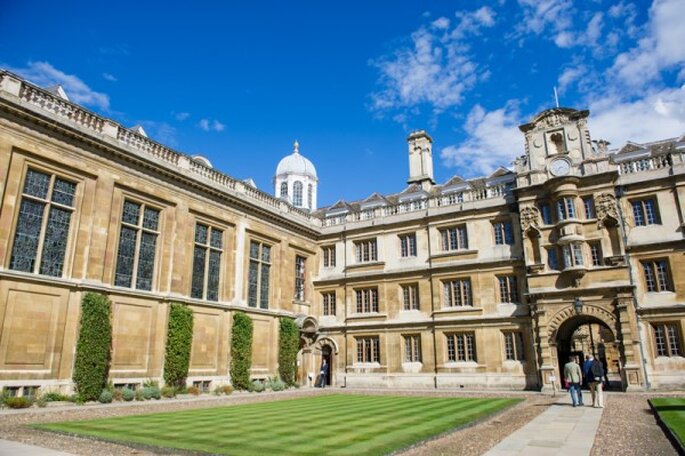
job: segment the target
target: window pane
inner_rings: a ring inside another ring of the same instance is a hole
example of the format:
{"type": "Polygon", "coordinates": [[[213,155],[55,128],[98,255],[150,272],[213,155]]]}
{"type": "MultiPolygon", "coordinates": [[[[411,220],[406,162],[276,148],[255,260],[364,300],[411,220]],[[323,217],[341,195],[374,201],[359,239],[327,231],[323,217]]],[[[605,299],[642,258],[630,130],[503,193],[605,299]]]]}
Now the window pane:
{"type": "Polygon", "coordinates": [[[122,215],[122,221],[126,223],[134,225],[138,225],[141,205],[130,201],[124,201],[124,207],[122,215]]]}
{"type": "Polygon", "coordinates": [[[154,267],[156,241],[157,235],[152,233],[144,232],[142,234],[140,248],[138,264],[136,289],[151,290],[154,267]]]}
{"type": "Polygon", "coordinates": [[[202,247],[197,246],[194,248],[193,271],[191,290],[191,297],[198,299],[203,299],[205,266],[206,250],[202,247]]]}
{"type": "Polygon", "coordinates": [[[117,265],[115,277],[115,286],[131,287],[132,282],[137,230],[122,225],[121,229],[117,259],[117,265]]]}
{"type": "Polygon", "coordinates": [[[50,175],[46,174],[30,169],[27,171],[23,193],[43,199],[47,199],[50,182],[50,175]]]}
{"type": "Polygon", "coordinates": [[[200,224],[196,224],[195,238],[195,242],[201,244],[206,245],[207,241],[208,227],[204,225],[200,224]]]}
{"type": "Polygon", "coordinates": [[[270,262],[270,255],[271,247],[266,245],[263,245],[262,248],[262,254],[261,258],[263,262],[270,262]]]}
{"type": "Polygon", "coordinates": [[[156,231],[158,228],[159,215],[159,211],[157,210],[146,207],[144,213],[143,227],[147,229],[156,231]]]}
{"type": "Polygon", "coordinates": [[[20,207],[19,219],[18,219],[10,264],[10,269],[21,271],[30,272],[34,271],[37,252],[45,204],[27,199],[22,199],[20,207]]]}
{"type": "Polygon", "coordinates": [[[218,301],[218,295],[220,276],[221,252],[211,250],[209,256],[207,287],[207,295],[206,299],[212,301],[218,301]]]}
{"type": "Polygon", "coordinates": [[[64,260],[70,224],[71,211],[65,210],[53,205],[49,212],[45,236],[43,243],[43,247],[41,261],[40,274],[61,277],[64,264],[64,260]]]}
{"type": "Polygon", "coordinates": [[[259,259],[259,247],[260,245],[256,242],[251,242],[250,245],[250,258],[259,259]]]}
{"type": "Polygon", "coordinates": [[[268,308],[269,296],[269,278],[270,266],[263,263],[261,269],[260,299],[260,307],[264,309],[268,308]]]}
{"type": "Polygon", "coordinates": [[[76,186],[76,184],[57,178],[56,178],[52,194],[52,201],[56,203],[71,207],[73,206],[73,202],[76,186]]]}
{"type": "Polygon", "coordinates": [[[211,232],[211,239],[210,243],[211,247],[219,249],[223,248],[222,247],[222,243],[223,231],[213,228],[211,232]]]}
{"type": "Polygon", "coordinates": [[[258,277],[259,265],[257,261],[252,260],[249,265],[248,280],[248,302],[249,306],[253,307],[257,307],[258,283],[258,277]]]}

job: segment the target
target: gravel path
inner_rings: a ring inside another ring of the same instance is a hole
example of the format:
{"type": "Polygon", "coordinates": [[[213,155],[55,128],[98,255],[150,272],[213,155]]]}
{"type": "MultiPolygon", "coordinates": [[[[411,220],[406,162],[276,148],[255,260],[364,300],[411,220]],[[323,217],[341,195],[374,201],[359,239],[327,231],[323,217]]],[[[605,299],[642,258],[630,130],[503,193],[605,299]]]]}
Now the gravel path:
{"type": "Polygon", "coordinates": [[[648,399],[660,395],[614,393],[607,395],[604,413],[595,440],[590,456],[633,456],[641,456],[654,455],[663,456],[678,455],[657,423],[648,403],[648,399]]]}

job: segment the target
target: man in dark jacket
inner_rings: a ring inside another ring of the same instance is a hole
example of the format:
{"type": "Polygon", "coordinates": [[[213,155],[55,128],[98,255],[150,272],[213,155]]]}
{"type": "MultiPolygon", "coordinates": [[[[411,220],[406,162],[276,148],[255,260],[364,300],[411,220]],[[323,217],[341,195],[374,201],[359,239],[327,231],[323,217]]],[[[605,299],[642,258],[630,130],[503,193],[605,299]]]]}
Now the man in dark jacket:
{"type": "Polygon", "coordinates": [[[324,388],[327,382],[329,368],[328,364],[324,358],[322,365],[321,364],[320,377],[320,382],[319,386],[320,388],[324,388]]]}
{"type": "Polygon", "coordinates": [[[590,355],[589,359],[591,362],[587,377],[592,397],[593,407],[603,408],[603,400],[602,381],[605,374],[604,369],[601,362],[590,355]]]}

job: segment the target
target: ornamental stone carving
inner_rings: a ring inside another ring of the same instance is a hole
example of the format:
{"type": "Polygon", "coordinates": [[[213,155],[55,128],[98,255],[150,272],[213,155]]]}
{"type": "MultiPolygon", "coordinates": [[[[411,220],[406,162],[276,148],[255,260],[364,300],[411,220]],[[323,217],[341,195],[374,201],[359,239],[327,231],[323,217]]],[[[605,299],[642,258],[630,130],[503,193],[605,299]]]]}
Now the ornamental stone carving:
{"type": "Polygon", "coordinates": [[[528,233],[529,230],[532,229],[539,233],[539,222],[540,216],[539,211],[535,206],[530,206],[522,209],[520,213],[520,217],[522,229],[524,233],[528,233]]]}
{"type": "Polygon", "coordinates": [[[598,221],[598,226],[602,228],[607,225],[615,225],[619,222],[619,217],[616,200],[613,194],[604,193],[597,196],[595,200],[596,213],[598,221]]]}

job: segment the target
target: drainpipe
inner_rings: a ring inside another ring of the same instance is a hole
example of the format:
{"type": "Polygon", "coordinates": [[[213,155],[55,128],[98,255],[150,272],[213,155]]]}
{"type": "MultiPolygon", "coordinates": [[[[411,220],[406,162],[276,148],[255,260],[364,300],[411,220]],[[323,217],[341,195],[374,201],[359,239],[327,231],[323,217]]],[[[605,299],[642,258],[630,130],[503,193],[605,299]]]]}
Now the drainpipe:
{"type": "Polygon", "coordinates": [[[635,293],[636,285],[636,281],[634,277],[634,271],[630,260],[630,256],[628,252],[628,238],[624,215],[620,199],[624,194],[624,186],[618,186],[616,190],[618,212],[621,223],[621,228],[624,245],[624,256],[629,272],[629,276],[630,284],[633,290],[632,295],[632,299],[635,310],[637,322],[637,333],[638,343],[640,350],[642,370],[645,381],[645,388],[649,391],[651,388],[649,378],[645,364],[646,364],[646,360],[642,335],[642,319],[638,311],[640,307],[635,293]]]}

